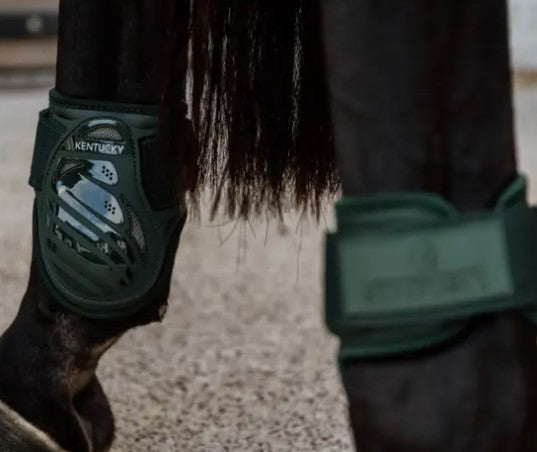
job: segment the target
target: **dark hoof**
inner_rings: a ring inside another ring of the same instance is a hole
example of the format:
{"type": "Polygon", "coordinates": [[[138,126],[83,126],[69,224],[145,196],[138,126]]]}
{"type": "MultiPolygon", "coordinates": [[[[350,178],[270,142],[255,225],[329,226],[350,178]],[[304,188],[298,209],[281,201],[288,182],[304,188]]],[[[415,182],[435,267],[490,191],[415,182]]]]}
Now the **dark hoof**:
{"type": "Polygon", "coordinates": [[[33,426],[12,410],[7,406],[0,402],[0,450],[3,452],[65,452],[47,435],[33,426]]]}
{"type": "MultiPolygon", "coordinates": [[[[4,402],[0,401],[0,452],[11,451],[15,452],[34,451],[99,452],[106,452],[110,450],[114,437],[114,419],[107,399],[96,377],[93,377],[89,384],[70,400],[63,399],[59,396],[51,396],[46,393],[50,390],[46,387],[33,389],[31,396],[24,396],[16,397],[4,402]]],[[[29,394],[28,390],[23,390],[25,394],[29,394]]],[[[18,393],[18,388],[12,391],[18,393]]],[[[4,399],[10,399],[3,394],[4,399]]]]}
{"type": "MultiPolygon", "coordinates": [[[[114,435],[114,421],[109,403],[95,374],[99,357],[116,339],[93,341],[88,339],[91,331],[84,321],[74,316],[58,313],[50,318],[39,316],[31,310],[34,306],[26,302],[13,323],[0,338],[0,401],[37,430],[44,432],[64,450],[70,452],[105,452],[110,449],[114,435]]],[[[18,451],[42,449],[7,448],[0,444],[0,452],[8,450],[18,451]]],[[[29,439],[17,432],[19,442],[29,439]]]]}
{"type": "MultiPolygon", "coordinates": [[[[95,374],[100,357],[116,342],[123,332],[132,327],[148,323],[157,319],[160,303],[133,317],[121,322],[93,321],[69,312],[49,297],[33,264],[29,285],[16,318],[0,339],[0,400],[4,407],[8,407],[37,430],[44,432],[64,450],[70,452],[106,452],[110,450],[114,437],[114,419],[109,402],[95,374]]],[[[38,451],[47,449],[16,447],[7,447],[0,443],[0,452],[33,450],[38,451]]],[[[28,436],[20,433],[17,441],[27,441],[28,436]]],[[[0,426],[0,441],[5,440],[0,426]]],[[[9,438],[15,441],[13,432],[9,438]]]]}

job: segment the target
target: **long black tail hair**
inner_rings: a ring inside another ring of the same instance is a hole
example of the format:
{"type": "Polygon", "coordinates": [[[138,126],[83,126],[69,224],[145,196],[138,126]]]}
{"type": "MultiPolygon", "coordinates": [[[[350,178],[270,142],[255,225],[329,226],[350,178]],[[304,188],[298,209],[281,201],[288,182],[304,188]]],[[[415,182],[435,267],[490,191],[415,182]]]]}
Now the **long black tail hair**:
{"type": "MultiPolygon", "coordinates": [[[[189,69],[186,84],[194,139],[184,155],[187,185],[193,200],[197,200],[202,190],[209,187],[211,191],[213,214],[222,206],[230,217],[239,217],[268,212],[278,215],[290,208],[305,209],[318,216],[324,199],[334,194],[340,188],[337,177],[321,39],[319,0],[176,0],[189,10],[189,69]]],[[[174,39],[185,39],[184,33],[177,33],[174,39]]]]}

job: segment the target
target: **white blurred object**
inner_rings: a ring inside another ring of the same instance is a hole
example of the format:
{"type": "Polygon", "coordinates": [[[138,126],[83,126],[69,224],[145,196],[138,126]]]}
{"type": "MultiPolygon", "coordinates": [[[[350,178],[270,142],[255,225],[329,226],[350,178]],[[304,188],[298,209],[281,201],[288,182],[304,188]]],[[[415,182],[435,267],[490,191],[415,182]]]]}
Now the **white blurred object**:
{"type": "Polygon", "coordinates": [[[537,0],[509,0],[510,10],[511,45],[512,53],[511,57],[514,70],[524,72],[537,71],[537,0]]]}

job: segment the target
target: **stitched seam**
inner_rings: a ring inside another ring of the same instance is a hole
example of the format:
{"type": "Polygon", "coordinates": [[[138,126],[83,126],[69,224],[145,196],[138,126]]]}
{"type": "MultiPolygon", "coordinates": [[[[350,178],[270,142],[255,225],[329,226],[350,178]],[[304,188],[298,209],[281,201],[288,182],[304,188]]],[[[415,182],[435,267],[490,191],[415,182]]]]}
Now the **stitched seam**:
{"type": "Polygon", "coordinates": [[[156,114],[148,113],[142,109],[135,108],[119,107],[120,108],[101,105],[96,105],[90,104],[91,105],[70,104],[55,100],[51,102],[52,105],[56,105],[62,107],[84,110],[97,110],[109,112],[135,113],[147,116],[156,116],[156,114]]]}

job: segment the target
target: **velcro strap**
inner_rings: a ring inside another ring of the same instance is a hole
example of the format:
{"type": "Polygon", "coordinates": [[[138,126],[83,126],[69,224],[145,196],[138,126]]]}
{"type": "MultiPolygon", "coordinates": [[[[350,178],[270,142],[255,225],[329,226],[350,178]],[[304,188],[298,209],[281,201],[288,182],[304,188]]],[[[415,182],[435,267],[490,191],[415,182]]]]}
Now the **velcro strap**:
{"type": "Polygon", "coordinates": [[[31,167],[31,172],[29,180],[29,184],[36,190],[41,190],[47,163],[51,154],[55,149],[57,144],[67,129],[64,125],[54,119],[50,111],[47,109],[40,112],[36,135],[34,152],[31,167]]]}
{"type": "Polygon", "coordinates": [[[537,210],[522,206],[490,213],[464,214],[434,224],[399,228],[381,231],[347,227],[338,233],[328,235],[326,247],[326,277],[327,321],[331,330],[340,335],[357,328],[372,328],[422,324],[466,318],[478,314],[516,308],[533,308],[537,302],[537,210]]]}

